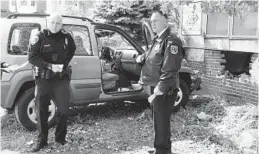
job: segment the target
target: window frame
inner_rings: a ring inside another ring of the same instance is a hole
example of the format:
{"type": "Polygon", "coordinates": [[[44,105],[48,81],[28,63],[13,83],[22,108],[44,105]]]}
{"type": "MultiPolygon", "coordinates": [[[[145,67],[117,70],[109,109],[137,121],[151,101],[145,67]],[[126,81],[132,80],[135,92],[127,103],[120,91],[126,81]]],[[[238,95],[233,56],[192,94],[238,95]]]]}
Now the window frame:
{"type": "Polygon", "coordinates": [[[23,56],[25,55],[10,54],[9,50],[10,51],[13,51],[11,50],[11,46],[13,31],[18,27],[25,27],[27,26],[22,26],[20,25],[27,24],[32,24],[36,26],[34,27],[37,27],[40,32],[41,28],[41,25],[38,23],[31,23],[25,22],[27,23],[16,23],[12,24],[12,25],[9,32],[7,47],[7,53],[8,55],[19,56],[23,56]]]}
{"type": "MultiPolygon", "coordinates": [[[[129,35],[130,34],[128,34],[122,30],[117,28],[117,27],[112,26],[108,25],[97,25],[94,27],[94,31],[97,30],[103,29],[106,30],[114,31],[118,33],[124,37],[134,48],[138,53],[139,54],[145,53],[145,50],[139,45],[134,41],[133,40],[129,35]]],[[[95,36],[96,37],[95,39],[97,43],[97,36],[95,36]]]]}
{"type": "MultiPolygon", "coordinates": [[[[256,35],[235,35],[233,34],[234,30],[233,31],[234,25],[234,15],[228,16],[228,35],[213,35],[207,34],[208,18],[209,17],[207,13],[206,15],[205,22],[206,24],[204,30],[205,34],[204,38],[228,38],[230,40],[244,39],[247,40],[247,39],[254,40],[258,40],[259,34],[258,25],[257,26],[257,31],[256,35]]],[[[259,15],[257,11],[257,17],[258,19],[258,15],[259,15]]],[[[258,22],[256,23],[258,24],[258,22]]]]}
{"type": "Polygon", "coordinates": [[[230,34],[230,29],[231,31],[230,26],[230,20],[231,16],[228,15],[228,25],[227,23],[228,29],[228,34],[226,35],[218,35],[220,34],[215,35],[207,34],[208,21],[209,15],[208,14],[204,15],[206,16],[205,21],[206,19],[205,23],[206,23],[204,31],[205,36],[203,37],[206,38],[229,38],[230,34]]]}
{"type": "MultiPolygon", "coordinates": [[[[229,38],[230,39],[234,40],[237,39],[252,39],[257,40],[259,35],[258,29],[258,25],[257,26],[257,31],[256,35],[235,35],[233,34],[234,30],[234,15],[230,16],[232,17],[230,23],[231,21],[230,26],[231,32],[229,38]]],[[[257,13],[257,19],[258,17],[258,11],[257,13]]],[[[258,23],[258,22],[257,20],[257,25],[258,23]]]]}
{"type": "MultiPolygon", "coordinates": [[[[132,49],[137,50],[134,46],[134,45],[130,43],[126,37],[123,37],[125,36],[116,31],[108,29],[95,29],[95,31],[102,30],[114,32],[116,32],[113,34],[118,35],[119,35],[120,38],[121,36],[122,42],[127,42],[125,43],[129,45],[133,48],[131,49],[127,49],[130,50],[134,50],[132,49]]],[[[116,50],[120,50],[122,48],[117,48],[118,47],[116,44],[116,49],[116,50]]],[[[114,40],[115,39],[110,39],[113,37],[108,37],[108,39],[114,40]]],[[[107,46],[110,48],[113,48],[109,46],[107,46]]],[[[98,38],[97,35],[96,38],[98,38]]],[[[115,41],[117,41],[116,39],[115,41]]],[[[98,44],[98,41],[97,42],[98,44]]]]}
{"type": "MultiPolygon", "coordinates": [[[[93,46],[92,45],[90,33],[89,28],[87,26],[81,25],[67,24],[63,24],[63,29],[65,25],[66,26],[69,26],[76,27],[74,26],[78,27],[82,27],[86,29],[88,33],[89,42],[90,46],[91,55],[76,55],[76,54],[75,52],[74,56],[78,56],[82,57],[80,56],[89,57],[94,56],[93,46]]],[[[72,34],[73,39],[74,41],[74,37],[72,34]]]]}

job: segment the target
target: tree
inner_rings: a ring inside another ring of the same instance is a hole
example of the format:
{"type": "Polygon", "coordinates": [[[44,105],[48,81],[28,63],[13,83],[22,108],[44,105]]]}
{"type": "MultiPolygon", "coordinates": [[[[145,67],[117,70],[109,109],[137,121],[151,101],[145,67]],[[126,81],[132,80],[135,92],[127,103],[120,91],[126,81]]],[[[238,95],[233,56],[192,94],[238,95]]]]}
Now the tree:
{"type": "Polygon", "coordinates": [[[62,14],[69,15],[85,17],[92,18],[92,12],[93,12],[92,10],[94,6],[95,5],[93,4],[97,2],[93,0],[67,0],[64,6],[63,4],[60,9],[62,13],[62,14]]]}
{"type": "Polygon", "coordinates": [[[159,10],[160,8],[160,3],[157,1],[152,2],[138,1],[131,1],[127,2],[123,1],[111,0],[109,1],[101,1],[100,3],[96,3],[94,14],[94,19],[97,20],[110,24],[112,24],[116,25],[120,27],[127,32],[136,40],[140,43],[142,44],[143,42],[143,37],[141,28],[141,24],[142,20],[149,17],[152,10],[159,10]]]}
{"type": "Polygon", "coordinates": [[[94,13],[94,19],[107,23],[118,25],[130,34],[139,42],[143,43],[142,39],[141,28],[141,23],[143,19],[150,17],[150,13],[154,10],[160,10],[164,13],[168,15],[169,21],[172,25],[176,27],[176,31],[178,31],[179,27],[182,26],[180,21],[180,7],[183,5],[188,5],[192,3],[201,3],[202,12],[206,14],[214,12],[222,12],[231,15],[235,15],[242,19],[246,17],[247,13],[251,11],[258,11],[258,1],[248,1],[244,0],[234,1],[230,0],[220,1],[206,0],[202,1],[192,0],[187,1],[177,0],[171,1],[173,0],[152,0],[154,1],[148,0],[122,1],[114,0],[103,0],[98,3],[96,3],[94,13]]]}
{"type": "Polygon", "coordinates": [[[237,1],[229,0],[219,1],[209,0],[197,1],[193,0],[185,1],[171,1],[165,0],[161,5],[161,11],[171,16],[171,21],[176,23],[176,24],[180,26],[180,18],[179,7],[182,5],[188,5],[192,3],[201,3],[202,12],[206,14],[216,12],[221,12],[225,14],[233,15],[237,16],[241,19],[244,19],[248,13],[254,11],[254,12],[258,12],[258,1],[253,1],[241,0],[237,1]]]}

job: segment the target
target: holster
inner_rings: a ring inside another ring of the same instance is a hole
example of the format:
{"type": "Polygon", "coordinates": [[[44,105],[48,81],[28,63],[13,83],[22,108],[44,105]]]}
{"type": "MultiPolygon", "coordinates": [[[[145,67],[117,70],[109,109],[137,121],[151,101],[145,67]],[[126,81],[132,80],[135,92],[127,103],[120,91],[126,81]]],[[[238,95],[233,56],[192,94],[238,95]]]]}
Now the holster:
{"type": "Polygon", "coordinates": [[[70,67],[69,65],[66,69],[61,72],[57,73],[54,74],[57,75],[62,79],[64,75],[68,75],[69,79],[71,79],[72,71],[71,65],[70,67]]]}

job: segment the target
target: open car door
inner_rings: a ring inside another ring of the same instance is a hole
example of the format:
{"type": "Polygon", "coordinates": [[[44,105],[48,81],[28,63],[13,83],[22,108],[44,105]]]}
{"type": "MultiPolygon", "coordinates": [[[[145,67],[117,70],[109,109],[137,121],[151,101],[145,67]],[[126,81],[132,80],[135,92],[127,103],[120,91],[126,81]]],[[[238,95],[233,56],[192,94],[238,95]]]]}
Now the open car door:
{"type": "Polygon", "coordinates": [[[144,39],[146,51],[148,50],[152,43],[152,41],[155,35],[152,30],[150,22],[148,20],[144,20],[142,23],[142,32],[144,36],[144,39]]]}
{"type": "Polygon", "coordinates": [[[70,33],[74,39],[76,46],[75,54],[73,58],[70,63],[72,67],[71,87],[73,94],[74,104],[82,104],[86,101],[91,100],[98,100],[100,94],[101,88],[101,70],[100,61],[98,55],[98,53],[94,51],[91,42],[92,28],[89,22],[85,21],[75,20],[65,18],[63,27],[66,31],[70,33]]]}
{"type": "MultiPolygon", "coordinates": [[[[139,46],[126,32],[122,30],[117,27],[111,25],[97,24],[96,23],[95,30],[95,34],[99,43],[98,44],[99,48],[102,47],[108,48],[109,52],[108,56],[109,55],[111,55],[116,67],[112,67],[112,72],[115,72],[115,74],[119,74],[121,79],[125,77],[128,81],[138,81],[139,79],[140,74],[141,70],[141,66],[135,63],[135,58],[145,52],[144,49],[139,46]],[[116,66],[117,63],[120,66],[116,66]],[[116,70],[113,69],[118,69],[116,73],[116,70]]],[[[102,53],[100,54],[104,54],[106,53],[102,53]]],[[[122,82],[125,83],[127,82],[122,82]]],[[[126,86],[128,85],[123,85],[126,86]]]]}

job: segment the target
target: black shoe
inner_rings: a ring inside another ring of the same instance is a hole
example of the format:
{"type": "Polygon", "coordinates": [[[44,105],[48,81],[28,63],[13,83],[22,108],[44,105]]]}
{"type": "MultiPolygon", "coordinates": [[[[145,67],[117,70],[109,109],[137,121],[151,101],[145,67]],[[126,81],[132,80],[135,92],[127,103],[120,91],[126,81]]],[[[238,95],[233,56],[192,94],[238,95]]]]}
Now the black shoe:
{"type": "Polygon", "coordinates": [[[34,148],[33,148],[31,152],[37,152],[41,149],[42,149],[48,145],[47,143],[37,143],[34,148]]]}
{"type": "Polygon", "coordinates": [[[148,153],[151,154],[175,154],[169,151],[160,151],[153,149],[155,150],[151,149],[153,150],[148,150],[148,153]]]}
{"type": "Polygon", "coordinates": [[[147,153],[151,154],[154,154],[155,153],[155,149],[151,149],[147,151],[149,152],[147,153]]]}
{"type": "Polygon", "coordinates": [[[55,142],[62,144],[60,145],[64,145],[68,142],[65,140],[55,140],[55,142]]]}

